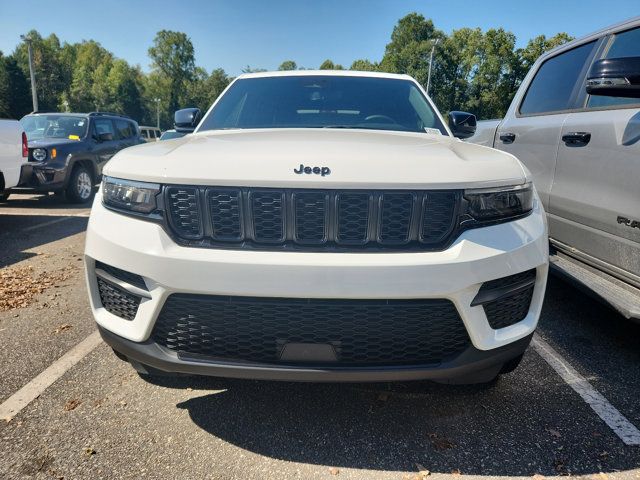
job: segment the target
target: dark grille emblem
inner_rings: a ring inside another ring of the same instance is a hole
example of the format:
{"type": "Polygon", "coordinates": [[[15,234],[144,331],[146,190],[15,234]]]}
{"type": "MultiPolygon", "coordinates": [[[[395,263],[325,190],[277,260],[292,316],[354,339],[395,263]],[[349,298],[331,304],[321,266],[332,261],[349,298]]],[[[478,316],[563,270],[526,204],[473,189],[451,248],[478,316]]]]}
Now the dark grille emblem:
{"type": "Polygon", "coordinates": [[[316,167],[305,166],[301,163],[299,167],[300,168],[292,170],[297,174],[315,174],[320,175],[323,177],[328,175],[332,172],[329,167],[322,167],[314,166],[316,167]]]}

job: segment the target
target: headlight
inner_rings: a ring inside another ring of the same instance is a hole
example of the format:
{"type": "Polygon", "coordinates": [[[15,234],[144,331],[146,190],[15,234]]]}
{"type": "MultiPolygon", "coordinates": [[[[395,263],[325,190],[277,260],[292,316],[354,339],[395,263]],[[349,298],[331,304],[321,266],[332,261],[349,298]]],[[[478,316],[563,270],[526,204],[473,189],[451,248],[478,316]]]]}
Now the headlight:
{"type": "Polygon", "coordinates": [[[532,211],[533,207],[533,188],[531,183],[527,183],[522,185],[509,187],[485,189],[474,189],[466,190],[464,194],[466,201],[466,216],[478,222],[491,222],[507,220],[511,218],[523,216],[532,211]]]}
{"type": "Polygon", "coordinates": [[[157,209],[156,200],[156,196],[160,190],[160,185],[151,183],[132,181],[108,177],[105,177],[103,181],[102,190],[103,201],[105,205],[127,211],[147,214],[152,212],[157,209]]]}
{"type": "Polygon", "coordinates": [[[32,154],[33,158],[37,161],[41,162],[45,160],[47,157],[47,152],[45,149],[41,148],[35,148],[37,149],[33,149],[32,154]]]}

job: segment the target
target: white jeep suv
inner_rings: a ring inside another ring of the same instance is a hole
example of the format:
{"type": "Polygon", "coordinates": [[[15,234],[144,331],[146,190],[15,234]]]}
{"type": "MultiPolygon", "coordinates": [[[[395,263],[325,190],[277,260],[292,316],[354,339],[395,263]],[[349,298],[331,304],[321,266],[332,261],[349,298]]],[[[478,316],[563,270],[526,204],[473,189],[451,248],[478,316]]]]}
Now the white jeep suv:
{"type": "Polygon", "coordinates": [[[316,381],[383,381],[425,379],[455,383],[484,383],[516,367],[530,341],[541,310],[548,268],[548,242],[544,213],[528,173],[513,155],[458,140],[474,133],[475,117],[461,112],[450,112],[451,131],[418,83],[409,76],[358,72],[299,71],[242,75],[229,86],[202,119],[192,136],[129,148],[117,154],[104,168],[104,179],[93,206],[86,239],[86,271],[92,309],[104,340],[142,374],[168,372],[257,379],[316,381]]]}

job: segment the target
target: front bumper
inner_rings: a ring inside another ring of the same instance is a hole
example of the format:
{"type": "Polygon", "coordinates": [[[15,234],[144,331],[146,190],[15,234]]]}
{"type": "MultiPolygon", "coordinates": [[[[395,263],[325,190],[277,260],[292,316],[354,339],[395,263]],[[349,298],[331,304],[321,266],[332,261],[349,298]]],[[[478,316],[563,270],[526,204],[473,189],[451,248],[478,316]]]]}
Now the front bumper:
{"type": "Polygon", "coordinates": [[[20,179],[17,186],[14,190],[41,191],[51,191],[61,189],[65,187],[66,177],[66,168],[64,164],[59,165],[57,164],[31,162],[23,164],[20,175],[20,179]]]}
{"type": "Polygon", "coordinates": [[[538,200],[533,214],[513,222],[464,232],[448,249],[440,252],[384,253],[317,253],[248,251],[189,248],[176,245],[159,225],[118,214],[103,208],[99,194],[95,200],[87,231],[85,258],[91,306],[106,342],[132,360],[166,371],[238,377],[322,381],[377,381],[427,378],[442,379],[467,375],[470,370],[497,372],[501,364],[523,352],[536,326],[542,305],[548,268],[548,239],[542,209],[538,200]],[[380,368],[317,368],[249,364],[179,358],[176,354],[150,340],[154,325],[168,296],[175,293],[259,297],[340,299],[448,299],[456,306],[473,346],[455,358],[435,365],[380,368]],[[495,330],[490,326],[482,306],[470,306],[484,282],[531,270],[536,269],[536,280],[529,311],[524,319],[508,327],[495,330]],[[143,298],[133,320],[126,320],[110,313],[102,306],[95,271],[95,260],[143,276],[150,298],[143,298]]]}

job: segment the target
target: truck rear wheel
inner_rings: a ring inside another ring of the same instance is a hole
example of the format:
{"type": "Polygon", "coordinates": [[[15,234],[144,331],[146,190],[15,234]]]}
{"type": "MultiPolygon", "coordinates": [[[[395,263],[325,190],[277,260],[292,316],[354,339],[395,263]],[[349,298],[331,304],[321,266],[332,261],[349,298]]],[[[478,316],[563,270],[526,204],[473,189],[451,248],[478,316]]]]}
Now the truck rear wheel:
{"type": "Polygon", "coordinates": [[[89,201],[91,197],[93,189],[93,179],[90,171],[85,167],[81,165],[77,165],[72,171],[66,191],[66,196],[69,201],[73,203],[85,203],[89,201]]]}

